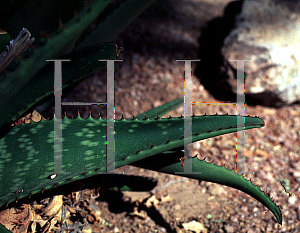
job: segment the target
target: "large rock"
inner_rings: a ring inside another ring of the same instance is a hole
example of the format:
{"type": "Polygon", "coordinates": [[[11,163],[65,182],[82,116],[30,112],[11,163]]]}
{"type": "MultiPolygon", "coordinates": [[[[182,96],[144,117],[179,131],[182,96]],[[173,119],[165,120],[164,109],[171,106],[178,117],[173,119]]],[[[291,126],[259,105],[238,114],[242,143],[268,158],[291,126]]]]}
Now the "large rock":
{"type": "Polygon", "coordinates": [[[197,69],[196,74],[212,93],[216,92],[217,98],[231,101],[235,101],[236,87],[236,72],[237,62],[227,60],[232,59],[240,60],[247,59],[253,60],[245,62],[245,81],[246,103],[251,104],[258,104],[276,107],[287,105],[300,101],[300,10],[300,2],[289,0],[245,0],[232,2],[226,9],[223,17],[210,22],[200,38],[200,51],[201,64],[197,69]],[[207,65],[214,62],[214,65],[207,65]],[[203,45],[206,49],[201,49],[203,45]]]}

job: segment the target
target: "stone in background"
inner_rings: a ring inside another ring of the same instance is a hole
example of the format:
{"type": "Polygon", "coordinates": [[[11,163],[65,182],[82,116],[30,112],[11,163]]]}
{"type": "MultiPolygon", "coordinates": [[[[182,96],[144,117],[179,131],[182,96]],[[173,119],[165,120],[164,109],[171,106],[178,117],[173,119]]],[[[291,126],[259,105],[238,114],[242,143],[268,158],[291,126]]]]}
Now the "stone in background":
{"type": "Polygon", "coordinates": [[[290,0],[286,1],[278,0],[245,0],[243,1],[234,1],[228,5],[224,13],[224,17],[211,21],[199,39],[200,45],[199,53],[202,63],[196,70],[196,75],[200,78],[201,82],[214,96],[217,91],[217,98],[236,102],[236,70],[237,62],[227,60],[232,59],[252,59],[252,61],[245,62],[245,81],[246,103],[251,104],[258,104],[267,106],[278,107],[291,104],[300,101],[300,17],[299,19],[300,2],[290,0]]]}

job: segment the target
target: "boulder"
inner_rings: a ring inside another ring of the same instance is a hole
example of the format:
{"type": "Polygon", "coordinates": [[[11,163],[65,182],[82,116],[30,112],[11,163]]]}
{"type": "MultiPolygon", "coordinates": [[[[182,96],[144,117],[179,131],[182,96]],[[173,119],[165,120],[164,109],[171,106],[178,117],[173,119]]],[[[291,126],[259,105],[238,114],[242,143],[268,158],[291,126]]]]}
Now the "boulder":
{"type": "Polygon", "coordinates": [[[196,70],[196,75],[200,78],[201,82],[217,98],[230,101],[236,102],[236,88],[237,62],[228,60],[234,60],[252,59],[245,62],[245,83],[246,103],[251,104],[258,104],[267,106],[278,107],[285,105],[289,105],[300,101],[300,7],[300,2],[291,0],[245,0],[231,2],[225,10],[224,17],[209,22],[208,26],[203,32],[199,39],[200,45],[199,55],[202,63],[196,70]],[[205,49],[201,49],[204,45],[205,49]]]}

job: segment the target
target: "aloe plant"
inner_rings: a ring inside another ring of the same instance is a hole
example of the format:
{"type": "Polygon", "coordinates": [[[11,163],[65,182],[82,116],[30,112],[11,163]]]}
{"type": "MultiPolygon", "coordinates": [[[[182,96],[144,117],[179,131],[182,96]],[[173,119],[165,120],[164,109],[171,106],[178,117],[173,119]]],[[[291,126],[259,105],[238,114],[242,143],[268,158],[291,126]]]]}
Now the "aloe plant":
{"type": "MultiPolygon", "coordinates": [[[[67,173],[49,175],[54,168],[54,133],[53,128],[54,120],[43,120],[26,124],[10,126],[39,102],[53,93],[53,63],[45,61],[55,58],[72,60],[63,64],[62,75],[62,84],[64,88],[106,66],[106,62],[99,62],[98,59],[117,59],[117,46],[112,42],[102,43],[111,40],[121,31],[154,0],[126,0],[118,4],[108,0],[102,0],[86,2],[81,0],[72,1],[72,4],[60,0],[34,1],[28,0],[22,1],[14,0],[0,3],[0,19],[2,32],[0,32],[0,47],[4,50],[0,57],[0,110],[0,126],[1,130],[0,141],[0,205],[2,209],[15,204],[21,199],[57,187],[92,176],[106,171],[106,133],[107,119],[80,118],[70,119],[65,117],[62,121],[63,139],[62,159],[63,171],[67,173]],[[99,14],[103,15],[97,27],[91,31],[89,27],[99,14]],[[15,41],[10,40],[17,37],[15,41]]],[[[182,171],[181,162],[177,159],[184,157],[182,150],[184,143],[184,117],[160,118],[167,112],[183,104],[183,97],[132,118],[115,120],[115,168],[129,164],[171,174],[182,171]]],[[[201,172],[201,174],[180,174],[184,176],[225,185],[241,190],[259,201],[273,213],[279,223],[282,223],[281,211],[268,195],[243,177],[233,171],[196,158],[192,159],[193,172],[201,172]]],[[[205,115],[192,117],[192,142],[237,131],[262,127],[265,126],[263,120],[257,117],[229,115],[205,115]],[[236,125],[239,118],[244,118],[244,125],[236,125]]]]}

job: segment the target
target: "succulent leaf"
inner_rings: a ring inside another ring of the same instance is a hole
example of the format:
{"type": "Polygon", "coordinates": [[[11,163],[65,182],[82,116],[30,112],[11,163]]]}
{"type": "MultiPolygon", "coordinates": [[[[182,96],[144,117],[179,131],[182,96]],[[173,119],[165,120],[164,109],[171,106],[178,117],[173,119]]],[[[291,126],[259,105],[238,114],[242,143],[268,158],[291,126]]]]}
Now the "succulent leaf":
{"type": "MultiPolygon", "coordinates": [[[[4,125],[9,125],[15,121],[30,108],[49,95],[54,93],[54,62],[45,62],[45,66],[26,84],[16,94],[11,96],[7,103],[1,107],[0,124],[0,129],[4,125]]],[[[99,62],[98,59],[116,59],[116,48],[114,43],[104,43],[91,46],[59,57],[59,59],[71,59],[71,62],[62,62],[62,87],[64,88],[84,78],[98,70],[106,67],[106,62],[99,62]]],[[[1,98],[4,98],[4,94],[0,93],[1,98]]]]}
{"type": "Polygon", "coordinates": [[[212,163],[214,162],[206,162],[205,159],[200,160],[196,157],[192,158],[192,170],[193,174],[179,174],[179,172],[183,172],[181,165],[180,158],[184,157],[184,152],[181,150],[184,148],[178,148],[178,149],[161,153],[133,163],[131,165],[165,173],[174,174],[191,178],[215,183],[228,186],[239,190],[246,193],[260,202],[270,210],[274,215],[279,223],[282,224],[282,215],[281,211],[278,206],[274,203],[266,193],[260,190],[258,186],[252,184],[250,180],[246,180],[243,176],[236,173],[232,170],[225,168],[225,166],[219,166],[212,163]],[[196,172],[201,172],[201,174],[197,174],[196,172]]]}
{"type": "MultiPolygon", "coordinates": [[[[58,57],[63,49],[67,46],[87,28],[107,5],[109,1],[93,1],[90,5],[83,8],[81,12],[65,24],[65,28],[63,29],[59,27],[53,34],[50,34],[50,38],[44,38],[44,40],[39,40],[36,38],[35,49],[32,50],[30,56],[24,59],[15,69],[7,74],[0,72],[0,82],[1,80],[0,91],[1,95],[0,102],[0,108],[2,108],[12,96],[16,95],[22,88],[26,84],[47,64],[46,60],[54,59],[58,57]]],[[[31,27],[27,27],[28,30],[32,33],[31,27]]],[[[11,35],[10,30],[8,31],[11,35]]]]}
{"type": "MultiPolygon", "coordinates": [[[[0,193],[1,198],[0,203],[1,206],[27,196],[73,181],[98,174],[100,172],[106,172],[106,119],[94,119],[90,117],[86,119],[78,117],[75,119],[69,119],[65,117],[62,121],[63,146],[62,151],[62,170],[71,174],[59,174],[53,179],[47,178],[54,169],[54,120],[42,120],[39,122],[31,122],[28,124],[15,125],[0,141],[0,164],[1,172],[0,178],[1,182],[0,193]],[[23,189],[22,193],[14,193],[19,189],[23,189]]],[[[142,120],[132,119],[128,120],[124,119],[119,120],[115,120],[115,167],[117,168],[162,152],[183,146],[184,142],[183,136],[184,132],[184,118],[167,118],[142,120]]],[[[192,142],[240,130],[262,127],[264,123],[261,119],[253,117],[244,117],[245,125],[236,128],[237,117],[242,116],[218,115],[210,116],[206,115],[192,117],[193,133],[192,142]]]]}

